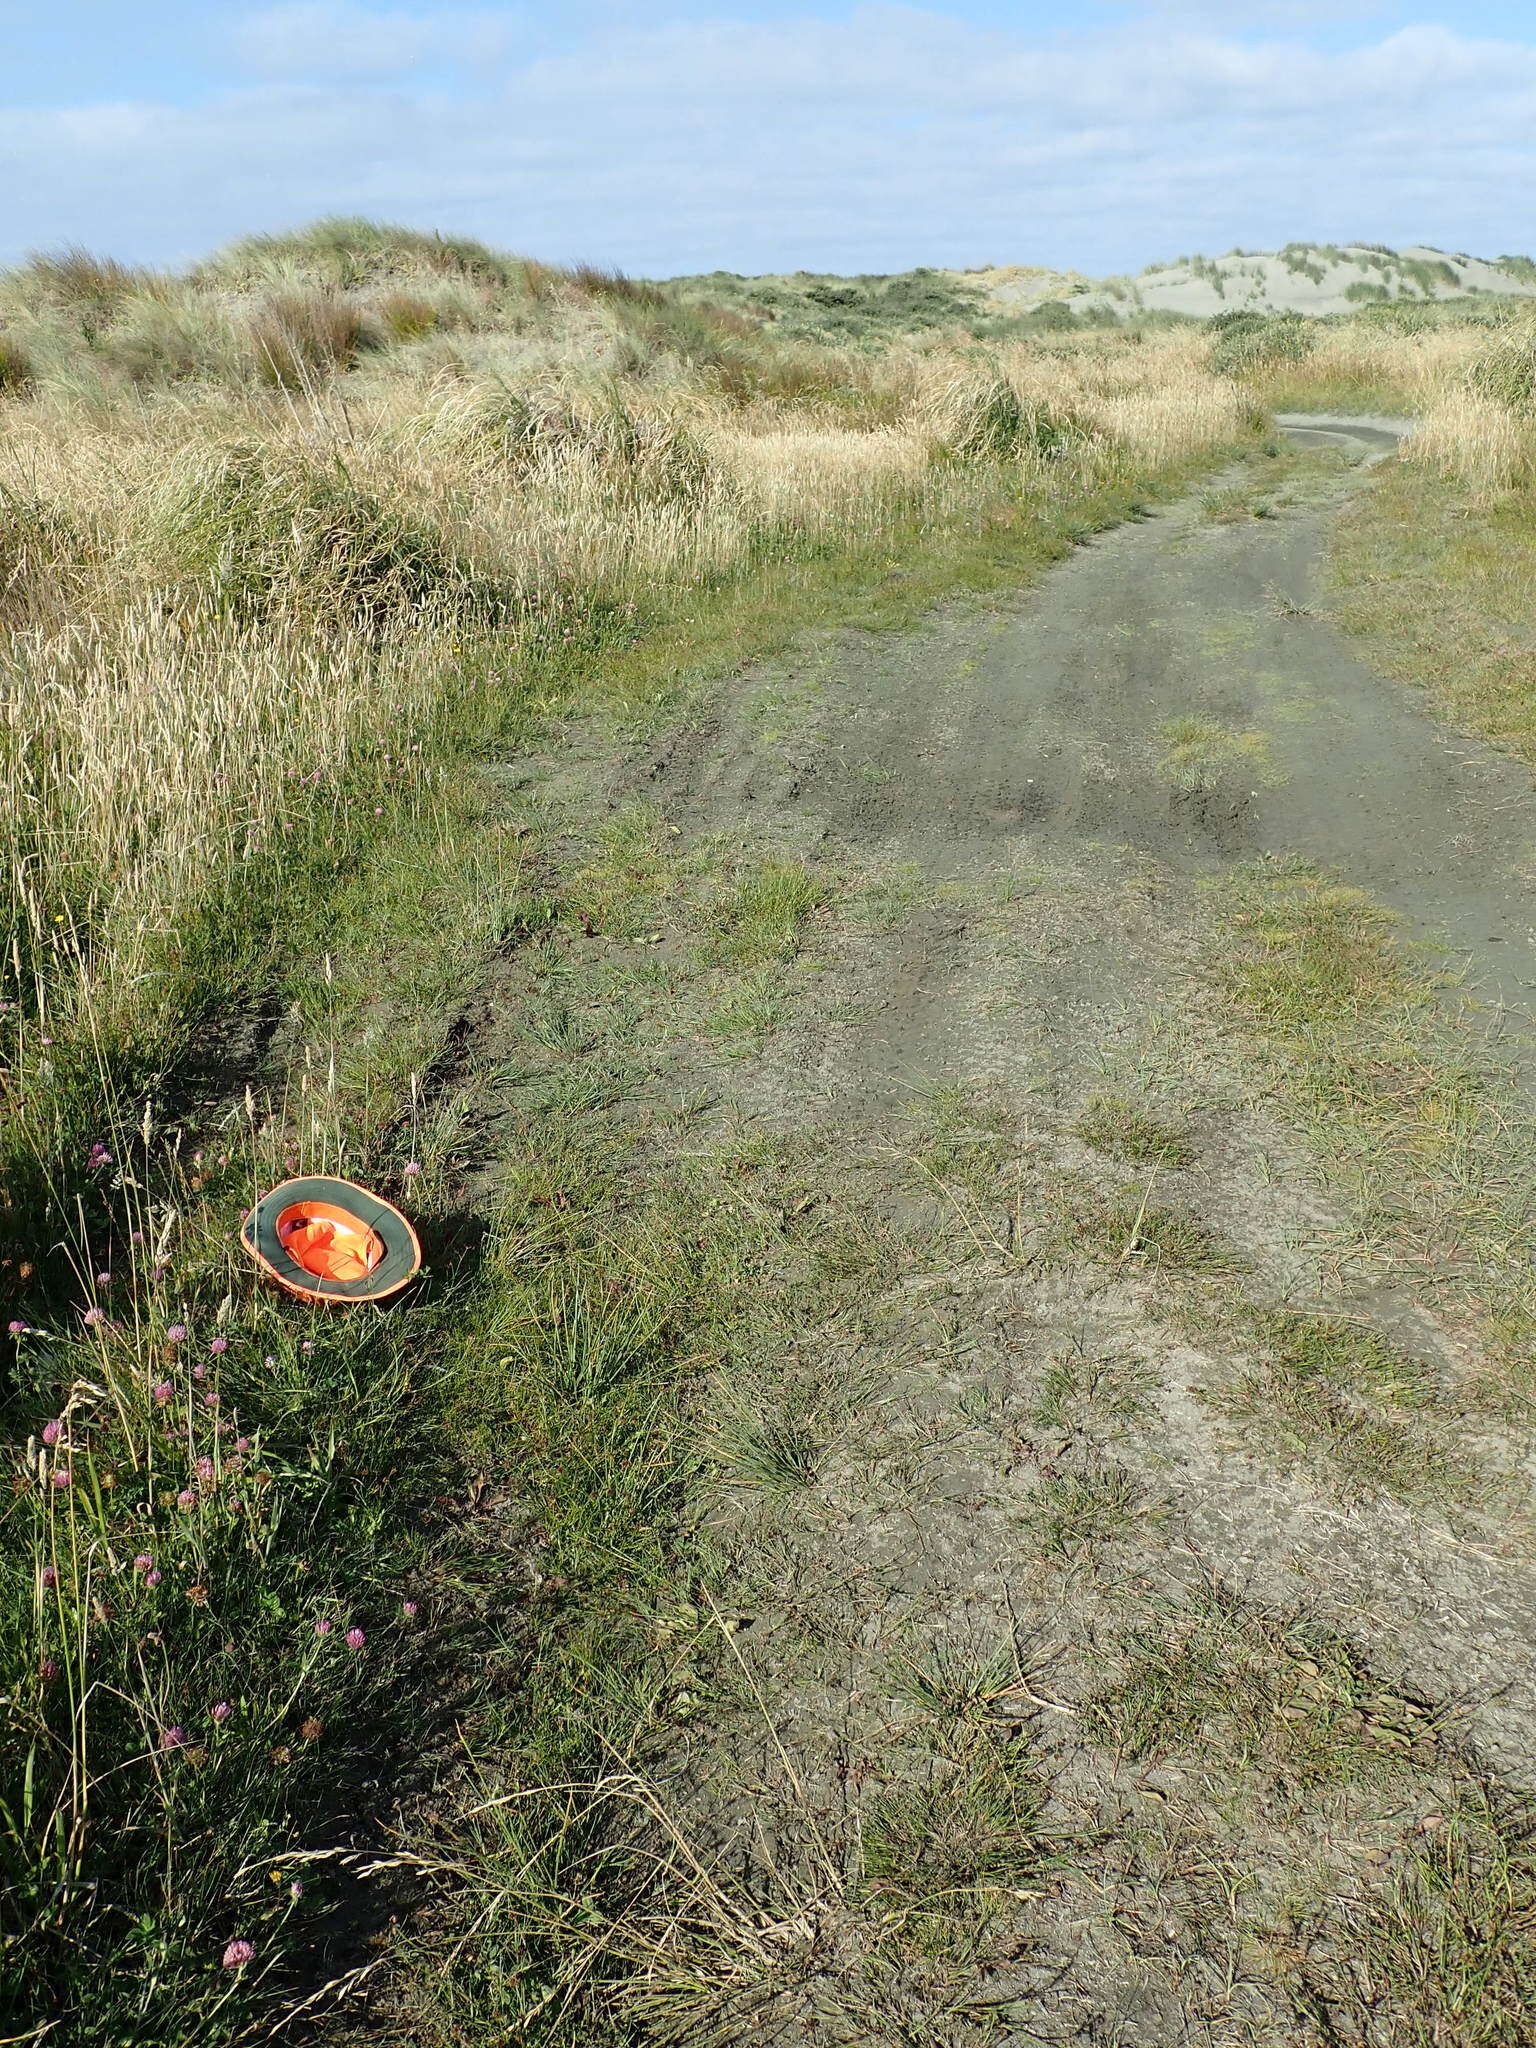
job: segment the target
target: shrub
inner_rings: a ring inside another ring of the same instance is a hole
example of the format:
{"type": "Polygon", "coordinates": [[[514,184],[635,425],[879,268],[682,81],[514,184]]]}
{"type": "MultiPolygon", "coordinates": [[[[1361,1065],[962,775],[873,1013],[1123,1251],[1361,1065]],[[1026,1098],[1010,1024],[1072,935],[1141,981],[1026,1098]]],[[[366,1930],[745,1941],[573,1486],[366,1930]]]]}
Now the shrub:
{"type": "Polygon", "coordinates": [[[1479,397],[1505,407],[1514,413],[1528,415],[1536,410],[1536,325],[1505,333],[1471,364],[1467,374],[1468,387],[1479,397]]]}
{"type": "Polygon", "coordinates": [[[9,335],[0,332],[0,393],[25,391],[33,382],[33,370],[30,358],[19,342],[9,335]]]}
{"type": "Polygon", "coordinates": [[[303,389],[319,379],[351,366],[360,350],[375,338],[361,309],[350,301],[325,291],[288,292],[273,297],[249,324],[262,380],[286,389],[303,389]]]}
{"type": "Polygon", "coordinates": [[[434,534],[411,523],[357,487],[345,472],[239,444],[200,458],[171,500],[162,526],[175,572],[204,588],[217,606],[251,618],[284,609],[376,630],[407,614],[456,612],[491,601],[492,593],[434,534]]]}
{"type": "Polygon", "coordinates": [[[1211,322],[1210,369],[1218,375],[1239,375],[1280,364],[1301,362],[1313,352],[1317,337],[1316,327],[1301,314],[1287,313],[1275,315],[1246,311],[1217,315],[1211,322]]]}
{"type": "Polygon", "coordinates": [[[1027,454],[1059,456],[1080,432],[1075,422],[1042,404],[1025,402],[1008,379],[996,371],[958,377],[940,388],[929,408],[931,421],[943,452],[954,458],[1008,460],[1027,454]]]}

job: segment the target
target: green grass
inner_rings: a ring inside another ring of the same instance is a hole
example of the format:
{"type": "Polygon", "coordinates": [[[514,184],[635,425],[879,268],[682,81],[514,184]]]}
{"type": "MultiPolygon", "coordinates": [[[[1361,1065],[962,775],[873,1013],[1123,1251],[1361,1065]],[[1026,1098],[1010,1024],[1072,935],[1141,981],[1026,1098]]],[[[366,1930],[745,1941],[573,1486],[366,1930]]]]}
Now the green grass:
{"type": "Polygon", "coordinates": [[[1343,1906],[1342,1924],[1293,1956],[1301,2004],[1328,2038],[1404,2044],[1404,2048],[1519,2048],[1529,2037],[1531,2011],[1536,2008],[1536,1870],[1530,1816],[1486,1799],[1469,1801],[1396,1861],[1385,1883],[1343,1906]]]}
{"type": "Polygon", "coordinates": [[[1432,1720],[1418,1705],[1377,1685],[1346,1641],[1303,1616],[1251,1606],[1215,1584],[1198,1588],[1181,1604],[1160,1600],[1124,1633],[1117,1648],[1118,1674],[1090,1698],[1085,1711],[1088,1732],[1126,1757],[1140,1760],[1214,1749],[1235,1769],[1278,1772],[1294,1793],[1351,1780],[1378,1782],[1435,1761],[1439,1742],[1432,1720]]]}
{"type": "Polygon", "coordinates": [[[934,1759],[927,1783],[905,1785],[874,1798],[866,1815],[863,1831],[865,1885],[870,1898],[901,1938],[936,1947],[973,1940],[988,1913],[1046,1889],[1058,1852],[1043,1819],[1048,1783],[1025,1748],[995,1732],[979,1732],[950,1756],[934,1759]]]}
{"type": "Polygon", "coordinates": [[[1536,590],[1536,503],[1527,491],[1484,500],[1449,486],[1422,468],[1401,463],[1386,470],[1340,523],[1335,535],[1332,564],[1335,615],[1346,630],[1359,636],[1371,662],[1426,691],[1437,711],[1455,724],[1509,749],[1528,763],[1536,763],[1536,692],[1524,638],[1536,590]]]}
{"type": "Polygon", "coordinates": [[[1089,1101],[1074,1127],[1076,1134],[1095,1149],[1120,1160],[1178,1168],[1190,1165],[1194,1152],[1179,1127],[1159,1119],[1147,1109],[1119,1096],[1098,1096],[1089,1101]]]}

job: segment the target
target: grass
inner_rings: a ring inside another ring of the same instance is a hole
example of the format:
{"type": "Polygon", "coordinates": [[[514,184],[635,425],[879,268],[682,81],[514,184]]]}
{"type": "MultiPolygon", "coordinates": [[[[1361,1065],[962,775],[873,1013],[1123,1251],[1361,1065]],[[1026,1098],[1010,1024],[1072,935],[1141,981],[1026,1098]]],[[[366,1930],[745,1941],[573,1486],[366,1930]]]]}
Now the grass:
{"type": "Polygon", "coordinates": [[[1117,1160],[1179,1168],[1192,1163],[1193,1150],[1180,1128],[1160,1119],[1144,1107],[1119,1096],[1098,1096],[1089,1101],[1074,1127],[1077,1135],[1094,1148],[1117,1160]]]}
{"type": "Polygon", "coordinates": [[[954,1756],[935,1759],[929,1767],[929,1782],[895,1788],[872,1801],[864,1826],[864,1878],[871,1898],[890,1923],[921,1944],[973,1938],[976,1923],[997,1905],[1041,1892],[1055,1860],[1054,1844],[1042,1823],[1048,1785],[1029,1753],[995,1732],[975,1734],[954,1756]]]}
{"type": "MultiPolygon", "coordinates": [[[[731,1142],[656,1082],[666,1046],[753,1052],[789,1012],[845,879],[772,844],[681,848],[658,810],[495,775],[594,716],[598,749],[672,715],[711,678],[826,619],[889,630],[949,591],[1002,589],[1252,440],[1253,402],[1209,368],[1198,333],[847,355],[765,334],[733,312],[596,272],[558,271],[461,242],[346,221],[240,244],[182,278],[152,278],[71,253],[0,279],[0,605],[5,615],[5,1098],[0,1113],[0,1263],[15,1324],[4,1408],[13,1479],[0,1554],[0,1647],[9,1736],[0,1770],[0,1985],[18,2027],[109,2047],[250,2038],[352,1989],[375,1996],[382,2025],[424,2044],[536,2034],[551,2044],[625,2039],[634,1983],[661,1983],[682,1898],[722,1944],[729,1916],[692,1875],[646,1771],[708,1685],[709,1562],[696,1508],[721,1477],[780,1504],[819,1475],[836,1413],[706,1405],[817,1321],[851,1318],[894,1264],[880,1217],[826,1201],[827,1162],[731,1142]],[[255,1291],[230,1235],[252,1193],[290,1170],[354,1172],[408,1202],[429,1239],[429,1285],[390,1317],[321,1318],[255,1291]],[[496,1034],[482,1043],[465,997],[490,977],[496,1034]]],[[[993,1897],[1040,1881],[1040,1781],[1028,1761],[982,1747],[923,1784],[891,1787],[866,1877],[893,1922],[973,1924],[993,1897]]],[[[1150,1171],[1127,1190],[1070,1189],[1054,1250],[1124,1269],[1215,1270],[1215,1241],[1155,1193],[1183,1138],[1150,1110],[1101,1108],[1096,1144],[1150,1171]]],[[[1411,1010],[1399,965],[1355,905],[1293,959],[1266,898],[1232,1000],[1290,1032],[1321,986],[1323,1026],[1367,1017],[1369,969],[1411,1010]]],[[[991,1186],[1013,1143],[994,1112],[937,1104],[928,1171],[991,1186]]],[[[1058,1501],[1059,1549],[1114,1519],[1111,1496],[1058,1501]]],[[[1135,1400],[1092,1377],[1054,1389],[1062,1406],[1135,1400]]]]}
{"type": "Polygon", "coordinates": [[[1536,1879],[1529,1817],[1484,1799],[1455,1814],[1422,1845],[1401,1859],[1384,1884],[1345,1906],[1343,1925],[1296,1959],[1303,2004],[1328,2037],[1433,2048],[1513,2048],[1527,2037],[1536,1994],[1536,1879]]]}
{"type": "MultiPolygon", "coordinates": [[[[632,718],[821,616],[899,624],[946,588],[1003,586],[1245,431],[1239,409],[1181,357],[1161,378],[1064,370],[1017,406],[1103,406],[1102,438],[1046,460],[1035,441],[940,451],[935,423],[1001,416],[995,371],[967,415],[963,367],[854,373],[693,326],[710,400],[697,442],[631,391],[512,406],[488,355],[440,401],[436,350],[527,317],[551,340],[596,302],[652,335],[667,308],[605,280],[534,276],[450,249],[412,272],[398,241],[346,231],[238,252],[187,285],[12,279],[5,300],[32,382],[4,403],[28,488],[5,497],[5,604],[27,633],[10,644],[7,1172],[3,1237],[18,1339],[7,1406],[19,1486],[7,1515],[4,1626],[17,1733],[5,1782],[8,1996],[25,2023],[39,1985],[81,2042],[209,2040],[270,2023],[357,1961],[348,1932],[371,1911],[354,1865],[384,1822],[355,1787],[451,1787],[452,1834],[420,1824],[410,1864],[444,1899],[421,1936],[463,1960],[411,1993],[425,2034],[549,2007],[585,2040],[616,2020],[580,1966],[594,1899],[630,1900],[646,1858],[605,1775],[685,1693],[644,1618],[687,1588],[686,1498],[699,1470],[684,1394],[737,1344],[736,1289],[776,1299],[787,1239],[775,1211],[725,1205],[701,1244],[695,1215],[730,1192],[730,1172],[629,1156],[635,1052],[682,1027],[750,1050],[793,1000],[793,964],[834,884],[801,861],[747,849],[683,861],[655,813],[634,805],[546,853],[541,804],[490,784],[470,763],[526,744],[556,712],[601,702],[632,718]],[[433,1242],[434,1290],[404,1315],[318,1324],[252,1292],[228,1236],[252,1190],[294,1169],[350,1171],[406,1195],[433,1242]],[[513,1178],[479,1249],[451,1213],[467,1112],[448,1029],[481,960],[512,946],[542,992],[513,1063],[532,1078],[499,1142],[513,1178]],[[579,998],[566,948],[625,940],[625,973],[579,998]],[[492,1573],[471,1535],[491,1514],[524,1568],[492,1573]],[[274,399],[257,348],[265,320],[294,343],[274,399]],[[449,1720],[472,1732],[473,1783],[459,1789],[449,1720]],[[639,945],[665,924],[692,942],[668,961],[639,945]],[[1192,399],[1180,429],[1166,387],[1192,399]]],[[[791,1231],[794,1314],[865,1274],[879,1234],[823,1217],[791,1231]]],[[[762,1484],[803,1484],[815,1447],[770,1425],[736,1447],[762,1484]]]]}
{"type": "Polygon", "coordinates": [[[1153,1616],[1126,1632],[1117,1651],[1122,1669],[1086,1704],[1086,1721],[1092,1735],[1130,1759],[1147,1760],[1215,1745],[1236,1770],[1280,1768],[1297,1791],[1345,1779],[1392,1777],[1437,1748],[1432,1719],[1414,1703],[1375,1684],[1347,1642],[1301,1615],[1250,1606],[1216,1584],[1197,1587],[1183,1606],[1161,1601],[1153,1616]]]}
{"type": "Polygon", "coordinates": [[[1396,465],[1351,511],[1338,528],[1333,557],[1336,615],[1345,629],[1360,636],[1374,663],[1425,691],[1442,716],[1531,762],[1536,759],[1536,692],[1532,689],[1523,633],[1532,598],[1532,544],[1536,537],[1536,508],[1528,491],[1478,489],[1477,474],[1499,469],[1501,439],[1480,456],[1474,443],[1462,472],[1465,482],[1446,481],[1429,462],[1396,465]]]}

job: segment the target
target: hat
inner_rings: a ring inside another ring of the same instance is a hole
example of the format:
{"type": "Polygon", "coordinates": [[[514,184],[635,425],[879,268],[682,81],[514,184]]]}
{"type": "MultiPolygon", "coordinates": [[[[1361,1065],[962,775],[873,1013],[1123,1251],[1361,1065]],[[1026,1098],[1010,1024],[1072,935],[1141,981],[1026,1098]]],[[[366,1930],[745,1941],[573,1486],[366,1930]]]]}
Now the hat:
{"type": "Polygon", "coordinates": [[[398,1292],[421,1269],[421,1247],[413,1227],[399,1211],[374,1193],[340,1178],[313,1176],[286,1181],[262,1197],[245,1218],[240,1232],[243,1244],[262,1268],[286,1290],[312,1301],[380,1301],[398,1292]]]}

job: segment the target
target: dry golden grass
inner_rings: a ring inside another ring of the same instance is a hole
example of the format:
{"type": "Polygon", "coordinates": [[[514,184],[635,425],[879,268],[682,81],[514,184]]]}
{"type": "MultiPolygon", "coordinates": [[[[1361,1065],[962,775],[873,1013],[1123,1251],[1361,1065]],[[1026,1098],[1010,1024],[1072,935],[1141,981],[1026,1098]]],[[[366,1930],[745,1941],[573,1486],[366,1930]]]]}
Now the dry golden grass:
{"type": "Polygon", "coordinates": [[[0,647],[3,846],[13,919],[34,967],[24,1004],[54,1022],[88,1004],[119,1017],[146,993],[155,952],[217,879],[277,845],[326,796],[339,805],[358,758],[407,758],[467,640],[507,652],[554,628],[578,639],[594,616],[799,554],[874,544],[915,520],[944,521],[996,490],[1000,464],[1042,494],[1156,472],[1238,439],[1249,408],[1238,388],[1206,371],[1191,337],[998,352],[900,349],[876,359],[796,353],[759,362],[750,391],[718,362],[689,366],[666,333],[626,337],[618,300],[541,281],[539,299],[506,305],[498,329],[489,287],[423,273],[403,318],[398,280],[373,309],[331,287],[237,296],[70,272],[31,304],[31,334],[57,338],[65,285],[97,320],[112,288],[111,376],[62,359],[0,411],[0,647]],[[144,350],[167,349],[168,382],[145,386],[144,350]],[[412,339],[359,354],[365,334],[404,327],[412,339]],[[446,337],[433,307],[457,292],[459,332],[446,337]],[[462,297],[479,291],[479,332],[466,337],[462,297]],[[82,943],[42,949],[61,923],[82,943]]]}

